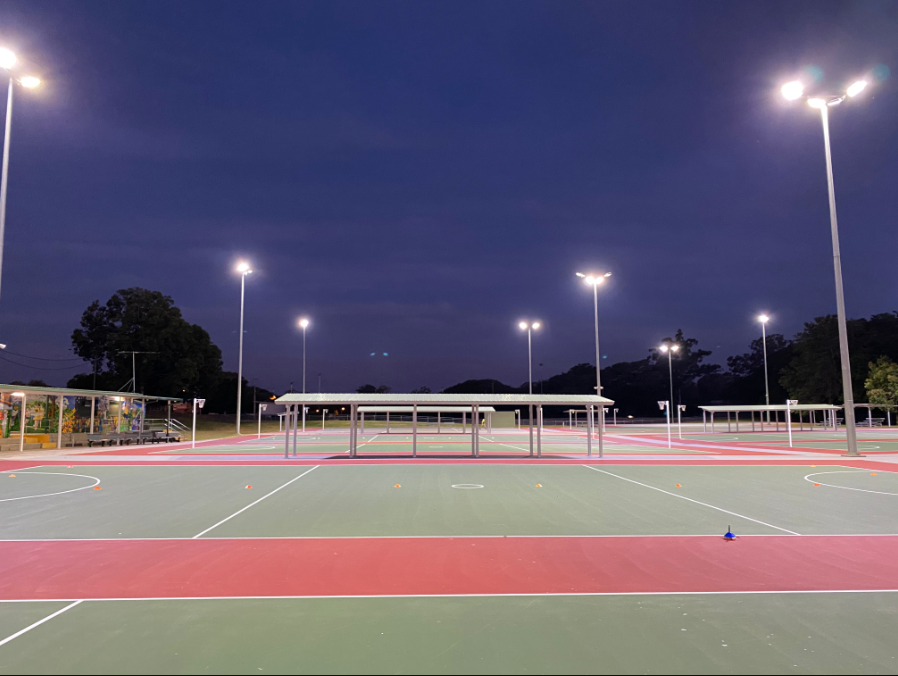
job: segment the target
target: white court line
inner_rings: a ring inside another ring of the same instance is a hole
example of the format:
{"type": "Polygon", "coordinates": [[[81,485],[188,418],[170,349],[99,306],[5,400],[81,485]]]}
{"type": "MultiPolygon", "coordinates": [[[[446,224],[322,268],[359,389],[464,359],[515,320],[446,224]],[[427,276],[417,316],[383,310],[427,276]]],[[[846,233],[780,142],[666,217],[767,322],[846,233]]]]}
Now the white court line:
{"type": "Polygon", "coordinates": [[[861,469],[859,470],[844,470],[829,472],[821,472],[809,474],[804,477],[804,480],[808,481],[811,483],[819,483],[824,486],[845,490],[877,494],[897,496],[898,493],[893,493],[880,491],[876,491],[856,488],[833,485],[817,481],[812,481],[809,477],[829,474],[846,473],[850,473],[854,474],[859,473],[866,473],[870,471],[861,469]]]}
{"type": "Polygon", "coordinates": [[[724,509],[683,496],[618,475],[587,465],[582,465],[590,469],[632,483],[661,492],[674,497],[686,500],[693,503],[697,504],[766,526],[794,535],[800,535],[799,533],[783,528],[724,509]]]}
{"type": "Polygon", "coordinates": [[[245,511],[251,507],[296,481],[320,466],[313,466],[312,468],[294,478],[253,502],[196,535],[192,539],[196,539],[245,511]]]}
{"type": "Polygon", "coordinates": [[[33,629],[74,607],[83,602],[83,600],[77,600],[72,603],[25,628],[0,641],[0,646],[2,646],[33,629]]]}
{"type": "MultiPolygon", "coordinates": [[[[489,535],[478,534],[414,535],[298,536],[230,536],[205,538],[206,541],[235,541],[270,540],[291,541],[318,540],[413,539],[442,539],[446,540],[477,539],[581,539],[689,538],[722,539],[719,533],[689,534],[663,534],[584,534],[568,535],[542,534],[520,535],[493,534],[489,535]]],[[[192,541],[194,537],[140,537],[136,538],[94,538],[0,539],[0,544],[9,543],[55,543],[78,542],[145,542],[192,541]]],[[[808,534],[772,533],[738,535],[739,539],[752,538],[825,538],[898,538],[898,533],[820,533],[808,534]]]]}
{"type": "Polygon", "coordinates": [[[13,498],[0,499],[0,502],[13,501],[54,496],[90,489],[102,483],[100,479],[92,476],[69,473],[55,472],[34,472],[19,470],[12,470],[21,474],[37,474],[59,476],[71,476],[92,479],[96,482],[92,485],[46,494],[30,495],[13,498]]]}
{"type": "MultiPolygon", "coordinates": [[[[252,600],[320,600],[343,599],[392,599],[443,598],[484,598],[587,597],[712,596],[746,595],[827,594],[867,594],[898,593],[898,588],[886,588],[884,589],[840,589],[794,590],[738,590],[716,591],[661,591],[639,592],[549,592],[545,593],[533,592],[506,593],[411,594],[354,595],[295,595],[273,596],[143,597],[87,598],[78,600],[74,605],[83,602],[176,601],[229,601],[252,600]]],[[[57,603],[69,601],[73,599],[0,599],[0,603],[57,603]]]]}

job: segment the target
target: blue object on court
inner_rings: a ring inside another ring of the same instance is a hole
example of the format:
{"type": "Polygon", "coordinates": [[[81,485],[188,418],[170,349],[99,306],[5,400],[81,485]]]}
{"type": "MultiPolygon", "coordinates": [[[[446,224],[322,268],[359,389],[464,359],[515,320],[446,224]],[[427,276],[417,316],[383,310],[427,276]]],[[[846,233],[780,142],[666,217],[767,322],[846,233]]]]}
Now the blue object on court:
{"type": "Polygon", "coordinates": [[[726,540],[731,541],[736,539],[736,537],[731,531],[731,526],[728,526],[728,529],[724,536],[725,541],[726,540]]]}

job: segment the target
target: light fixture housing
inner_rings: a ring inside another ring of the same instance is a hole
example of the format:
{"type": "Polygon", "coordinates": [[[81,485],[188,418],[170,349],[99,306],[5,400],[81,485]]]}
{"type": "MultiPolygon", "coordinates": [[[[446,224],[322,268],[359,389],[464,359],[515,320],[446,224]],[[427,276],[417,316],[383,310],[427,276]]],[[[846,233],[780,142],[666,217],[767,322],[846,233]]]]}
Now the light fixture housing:
{"type": "Polygon", "coordinates": [[[237,271],[243,274],[248,274],[252,272],[250,265],[246,262],[239,262],[236,268],[237,271]]]}
{"type": "Polygon", "coordinates": [[[526,330],[528,328],[528,324],[525,322],[521,321],[519,324],[519,328],[522,330],[526,330]]]}
{"type": "Polygon", "coordinates": [[[846,92],[849,97],[854,97],[861,93],[865,89],[868,84],[868,82],[864,80],[859,80],[847,88],[846,92]]]}
{"type": "Polygon", "coordinates": [[[40,86],[41,82],[40,78],[33,76],[23,76],[19,81],[22,86],[26,88],[32,89],[40,86]]]}
{"type": "Polygon", "coordinates": [[[308,326],[310,322],[308,318],[301,318],[299,321],[299,326],[304,329],[308,326]]]}
{"type": "Polygon", "coordinates": [[[11,50],[4,48],[0,48],[0,68],[8,70],[14,67],[17,61],[17,58],[11,50]]]}
{"type": "Polygon", "coordinates": [[[781,89],[782,95],[788,100],[795,100],[802,97],[804,90],[804,85],[799,81],[792,81],[783,85],[781,89]]]}
{"type": "Polygon", "coordinates": [[[809,98],[807,104],[813,108],[820,109],[824,108],[826,105],[826,100],[819,98],[809,98]]]}
{"type": "Polygon", "coordinates": [[[764,314],[762,314],[758,316],[757,320],[763,324],[766,324],[770,319],[770,317],[764,314]]]}

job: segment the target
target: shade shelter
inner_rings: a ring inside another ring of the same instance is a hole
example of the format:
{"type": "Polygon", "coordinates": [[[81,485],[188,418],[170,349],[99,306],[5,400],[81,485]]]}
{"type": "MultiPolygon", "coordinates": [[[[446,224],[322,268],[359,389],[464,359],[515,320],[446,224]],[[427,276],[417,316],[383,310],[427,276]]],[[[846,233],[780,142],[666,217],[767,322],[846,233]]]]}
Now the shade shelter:
{"type": "Polygon", "coordinates": [[[837,421],[835,412],[843,407],[829,404],[799,404],[786,406],[787,405],[727,405],[699,406],[703,413],[703,431],[707,432],[708,414],[710,414],[711,432],[715,432],[715,413],[727,414],[727,431],[730,432],[732,423],[731,414],[735,420],[735,431],[739,432],[739,413],[746,413],[750,414],[751,431],[755,431],[755,413],[759,413],[758,420],[759,430],[764,431],[763,414],[767,412],[772,413],[775,419],[775,430],[779,431],[779,423],[780,412],[797,412],[799,416],[799,427],[803,430],[804,420],[804,413],[807,413],[808,421],[811,430],[816,423],[816,414],[821,412],[822,418],[821,423],[824,428],[836,429],[837,421]]]}
{"type": "Polygon", "coordinates": [[[0,409],[2,413],[2,436],[7,438],[17,431],[19,438],[19,450],[24,450],[29,416],[32,420],[32,433],[50,436],[55,428],[57,448],[61,449],[63,432],[86,432],[91,435],[97,431],[121,431],[125,429],[138,433],[141,441],[144,433],[146,405],[150,401],[166,401],[169,405],[169,420],[171,416],[171,403],[181,401],[180,398],[158,396],[135,393],[0,384],[0,409]],[[17,419],[14,424],[11,417],[17,412],[17,419]]]}
{"type": "MultiPolygon", "coordinates": [[[[303,405],[350,405],[350,457],[356,457],[358,445],[358,422],[360,406],[404,406],[412,408],[412,456],[417,457],[417,418],[419,407],[461,406],[471,410],[472,438],[472,457],[479,457],[479,421],[484,407],[507,406],[527,406],[529,413],[529,455],[541,456],[541,433],[537,425],[534,445],[533,409],[540,418],[543,406],[584,406],[591,413],[599,406],[613,404],[612,400],[596,395],[447,394],[364,394],[360,393],[332,394],[319,393],[313,394],[288,393],[277,399],[275,403],[286,404],[288,413],[288,424],[285,439],[285,458],[289,455],[290,435],[291,429],[293,434],[294,457],[296,453],[299,414],[303,405]]],[[[587,452],[591,457],[594,430],[593,415],[588,415],[587,452]]],[[[603,436],[600,428],[598,436],[600,458],[603,452],[603,436]]]]}
{"type": "MultiPolygon", "coordinates": [[[[360,417],[360,431],[364,435],[365,427],[365,414],[386,414],[386,434],[390,433],[390,413],[409,414],[437,414],[437,433],[441,433],[442,413],[461,414],[462,418],[462,433],[466,433],[466,416],[473,413],[473,407],[468,406],[359,406],[358,410],[360,417]]],[[[492,414],[496,412],[492,406],[480,407],[480,412],[484,417],[488,434],[492,432],[492,414]]]]}

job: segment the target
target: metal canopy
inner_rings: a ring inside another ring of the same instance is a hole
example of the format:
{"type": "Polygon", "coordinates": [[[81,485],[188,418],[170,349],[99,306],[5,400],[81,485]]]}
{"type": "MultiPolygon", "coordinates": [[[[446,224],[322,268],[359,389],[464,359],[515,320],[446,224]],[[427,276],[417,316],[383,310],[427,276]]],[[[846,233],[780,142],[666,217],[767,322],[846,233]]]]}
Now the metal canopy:
{"type": "MultiPolygon", "coordinates": [[[[581,405],[589,411],[587,429],[587,456],[591,457],[594,432],[592,412],[597,408],[615,403],[614,401],[598,395],[451,394],[435,394],[321,393],[309,394],[289,393],[278,398],[275,403],[285,405],[287,409],[287,426],[285,438],[285,458],[289,456],[291,430],[293,437],[293,458],[297,455],[298,422],[300,411],[308,405],[333,405],[348,404],[350,408],[349,447],[349,457],[355,458],[359,447],[357,421],[362,414],[361,405],[387,408],[393,412],[396,406],[412,407],[412,457],[417,457],[417,437],[418,413],[428,406],[437,408],[439,412],[446,405],[470,407],[472,430],[472,457],[479,457],[480,451],[478,421],[488,405],[526,405],[529,410],[529,455],[534,456],[534,431],[536,435],[536,457],[541,456],[541,435],[542,407],[546,405],[574,406],[581,405]],[[537,414],[537,424],[534,429],[533,420],[534,407],[537,414]]],[[[603,457],[603,428],[599,423],[597,437],[599,448],[599,457],[603,457]]]]}
{"type": "Polygon", "coordinates": [[[731,405],[699,406],[700,409],[707,412],[743,412],[790,411],[800,411],[841,410],[841,406],[826,404],[812,404],[788,406],[784,405],[731,405]]]}
{"type": "Polygon", "coordinates": [[[0,384],[0,393],[11,392],[23,392],[27,394],[39,394],[57,396],[105,397],[128,399],[157,400],[164,401],[181,401],[181,397],[168,397],[126,392],[101,391],[77,389],[0,384]]]}
{"type": "Polygon", "coordinates": [[[315,393],[311,394],[289,393],[278,398],[274,403],[283,404],[316,404],[399,405],[412,406],[453,404],[458,405],[538,405],[544,406],[557,405],[611,405],[615,401],[596,395],[534,395],[512,394],[409,394],[315,393]]]}
{"type": "MultiPolygon", "coordinates": [[[[420,413],[464,413],[471,412],[472,406],[370,406],[358,406],[359,413],[411,413],[416,410],[420,413]]],[[[479,407],[480,411],[486,413],[494,413],[495,409],[490,406],[479,407]]]]}

